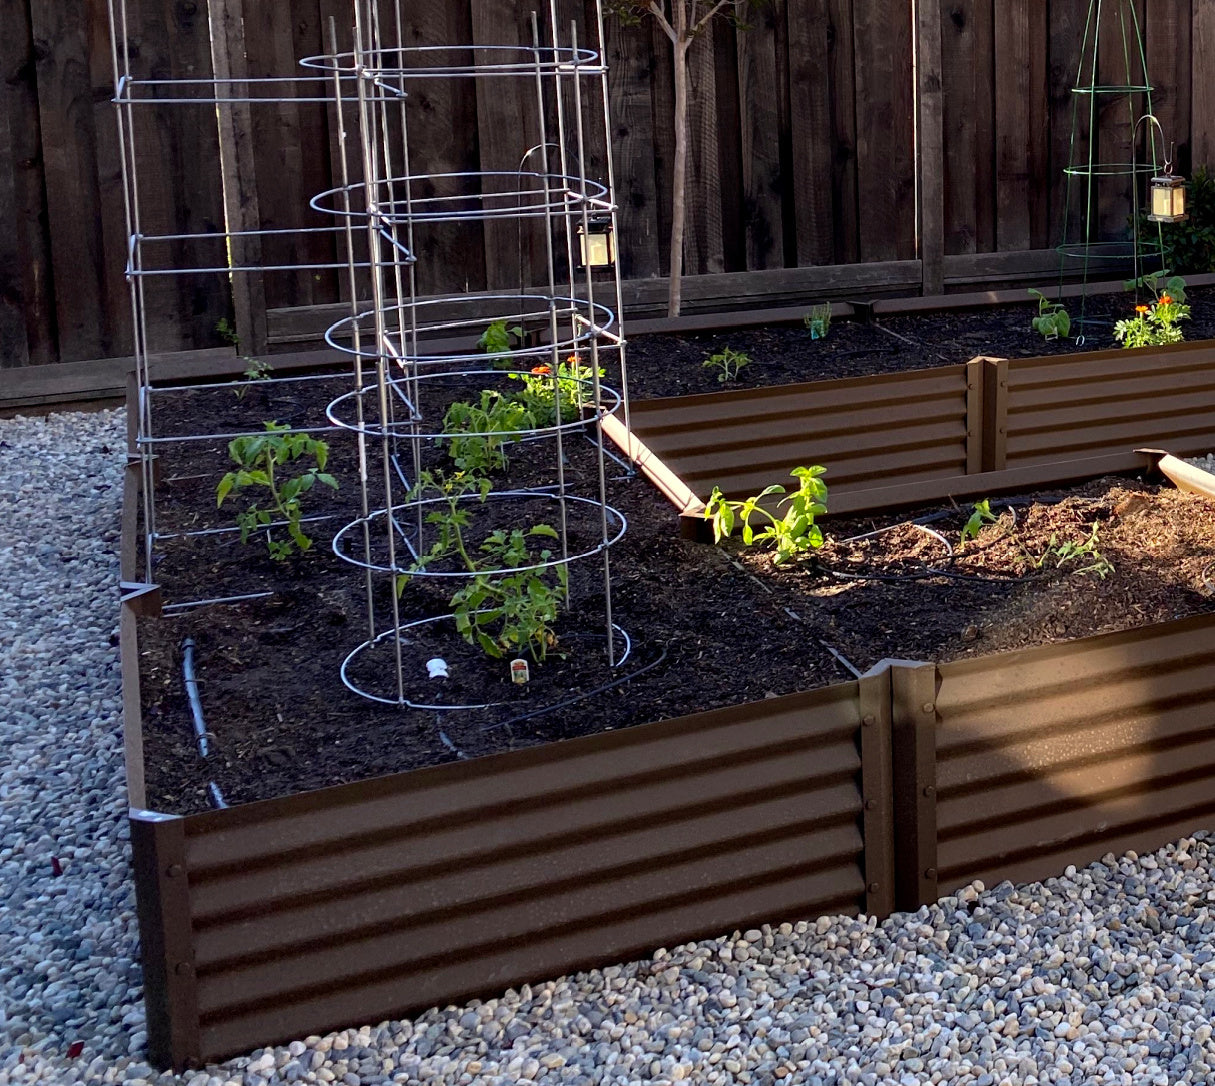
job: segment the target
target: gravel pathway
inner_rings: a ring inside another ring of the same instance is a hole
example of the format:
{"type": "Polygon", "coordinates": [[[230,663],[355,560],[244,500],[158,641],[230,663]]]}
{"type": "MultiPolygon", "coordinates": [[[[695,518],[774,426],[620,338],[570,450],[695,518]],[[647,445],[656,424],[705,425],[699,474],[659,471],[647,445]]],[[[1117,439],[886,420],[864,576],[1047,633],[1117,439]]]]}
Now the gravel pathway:
{"type": "Polygon", "coordinates": [[[1211,841],[1204,833],[1141,859],[1131,854],[1028,887],[969,888],[933,907],[885,922],[839,919],[760,929],[655,954],[652,959],[507,993],[507,997],[267,1050],[182,1078],[157,1074],[139,1059],[145,1042],[122,794],[115,584],[123,422],[114,412],[0,421],[0,634],[0,1086],[16,1083],[187,1083],[191,1086],[263,1086],[279,1082],[452,1084],[593,1083],[899,1084],[1202,1083],[1215,1079],[1215,883],[1211,841]]]}

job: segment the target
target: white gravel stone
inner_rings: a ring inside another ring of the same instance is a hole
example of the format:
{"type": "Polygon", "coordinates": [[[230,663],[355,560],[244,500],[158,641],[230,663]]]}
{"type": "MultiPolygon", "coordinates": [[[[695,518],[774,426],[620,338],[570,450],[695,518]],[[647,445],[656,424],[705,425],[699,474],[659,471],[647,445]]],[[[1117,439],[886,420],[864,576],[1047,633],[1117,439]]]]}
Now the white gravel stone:
{"type": "Polygon", "coordinates": [[[1034,886],[969,886],[934,906],[879,923],[871,918],[825,918],[731,933],[718,940],[665,949],[645,960],[509,991],[503,997],[294,1042],[177,1078],[147,1065],[123,791],[118,662],[114,643],[123,420],[111,412],[0,422],[0,795],[0,1085],[44,1083],[217,1086],[437,1084],[502,1086],[517,1083],[883,1084],[1174,1084],[1215,1082],[1215,886],[1212,839],[1201,833],[1148,856],[1113,857],[1034,886]]]}

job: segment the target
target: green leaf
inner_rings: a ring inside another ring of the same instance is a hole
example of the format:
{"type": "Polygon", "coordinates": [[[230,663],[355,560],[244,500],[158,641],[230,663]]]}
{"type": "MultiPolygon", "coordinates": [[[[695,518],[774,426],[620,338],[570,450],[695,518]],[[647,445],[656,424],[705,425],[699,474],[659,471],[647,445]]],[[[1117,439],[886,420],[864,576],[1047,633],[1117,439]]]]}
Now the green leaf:
{"type": "Polygon", "coordinates": [[[311,540],[305,535],[296,521],[290,521],[287,526],[287,530],[292,539],[301,550],[305,551],[309,549],[311,545],[311,540]]]}
{"type": "Polygon", "coordinates": [[[733,532],[735,524],[735,513],[733,507],[724,503],[720,512],[720,534],[725,537],[731,536],[733,532]]]}
{"type": "Polygon", "coordinates": [[[236,475],[233,473],[227,473],[221,480],[217,488],[217,507],[222,506],[225,499],[231,492],[236,483],[236,475]]]}
{"type": "Polygon", "coordinates": [[[500,659],[503,657],[503,652],[497,643],[487,634],[479,629],[476,634],[478,644],[486,654],[493,658],[500,659]]]}

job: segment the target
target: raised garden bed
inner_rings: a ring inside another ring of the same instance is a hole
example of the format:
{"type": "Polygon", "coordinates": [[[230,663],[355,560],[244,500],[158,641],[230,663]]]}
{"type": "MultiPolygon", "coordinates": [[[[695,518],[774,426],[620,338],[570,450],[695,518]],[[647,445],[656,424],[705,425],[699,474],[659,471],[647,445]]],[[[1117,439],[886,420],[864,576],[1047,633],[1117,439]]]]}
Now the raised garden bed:
{"type": "Polygon", "coordinates": [[[1135,469],[1143,460],[1134,450],[1148,445],[1187,456],[1215,447],[1215,340],[1135,351],[1112,351],[1012,360],[978,358],[964,364],[859,378],[638,402],[632,410],[632,435],[615,434],[680,510],[690,514],[689,532],[695,532],[701,506],[715,484],[733,498],[755,492],[799,463],[831,465],[833,511],[855,512],[1046,485],[1135,469]]]}
{"type": "MultiPolygon", "coordinates": [[[[867,315],[863,310],[833,321],[825,338],[813,339],[799,317],[767,325],[680,331],[629,337],[630,393],[637,401],[890,373],[961,364],[976,356],[1021,359],[1114,350],[1113,323],[1134,313],[1134,296],[1124,293],[1090,295],[1085,313],[1102,325],[1088,330],[1083,345],[1071,337],[1047,341],[1029,327],[1037,308],[1030,303],[907,313],[890,303],[867,315]],[[718,382],[718,371],[704,366],[705,360],[727,349],[747,354],[751,363],[725,384],[718,382]]],[[[1182,327],[1189,342],[1215,338],[1215,287],[1195,287],[1187,296],[1193,315],[1182,327]]],[[[1065,301],[1073,313],[1079,313],[1078,299],[1068,297],[1065,301]]],[[[762,319],[762,310],[751,319],[762,319]]]]}
{"type": "MultiPolygon", "coordinates": [[[[541,723],[446,719],[344,701],[335,673],[351,621],[344,593],[362,589],[347,569],[330,583],[320,550],[289,577],[266,560],[254,572],[277,593],[243,612],[208,609],[155,620],[156,592],[132,599],[124,609],[123,648],[133,825],[148,986],[150,1044],[159,1059],[183,1065],[351,1022],[369,1021],[766,919],[915,906],[973,877],[1039,877],[1117,847],[1147,848],[1199,823],[1214,807],[1215,754],[1207,738],[1215,695],[1215,621],[1208,595],[1210,512],[1206,502],[1129,480],[1100,481],[1009,512],[966,547],[954,542],[965,516],[860,539],[821,555],[833,573],[772,574],[763,561],[678,540],[667,500],[637,478],[612,482],[612,499],[632,521],[615,566],[642,674],[541,723]],[[199,642],[203,701],[219,755],[202,766],[191,737],[176,654],[185,635],[199,642]],[[1049,569],[1050,535],[1083,543],[1096,523],[1108,578],[1049,569]],[[261,800],[203,813],[211,779],[230,802],[261,800]],[[1045,637],[1081,639],[992,655],[1045,637]],[[835,575],[861,573],[912,579],[862,582],[835,575]],[[891,655],[954,662],[891,665],[891,655]],[[1130,609],[1135,630],[1106,634],[1130,609]],[[919,620],[899,626],[890,617],[904,608],[919,620]]],[[[160,483],[223,471],[223,441],[161,450],[160,483]]],[[[222,589],[231,550],[155,571],[169,599],[185,574],[222,589]]],[[[215,515],[210,480],[191,480],[173,512],[199,525],[215,515]]],[[[888,521],[833,521],[837,540],[870,534],[888,521]]],[[[136,501],[129,500],[124,576],[134,579],[136,501]]],[[[960,391],[961,408],[992,402],[960,391]]],[[[523,697],[549,697],[541,679],[523,697]]]]}

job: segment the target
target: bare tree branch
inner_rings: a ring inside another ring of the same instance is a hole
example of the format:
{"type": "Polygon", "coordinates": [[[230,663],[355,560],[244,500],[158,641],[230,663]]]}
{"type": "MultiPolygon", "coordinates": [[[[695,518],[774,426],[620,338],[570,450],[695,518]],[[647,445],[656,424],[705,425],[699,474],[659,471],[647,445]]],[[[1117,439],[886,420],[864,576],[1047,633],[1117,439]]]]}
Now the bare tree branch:
{"type": "Polygon", "coordinates": [[[703,28],[718,14],[725,8],[732,5],[732,0],[718,0],[718,2],[696,23],[689,36],[693,37],[700,33],[703,28]]]}
{"type": "Polygon", "coordinates": [[[676,32],[666,17],[663,9],[658,0],[650,0],[648,9],[659,24],[663,31],[670,39],[673,43],[677,41],[677,36],[676,32]]]}

